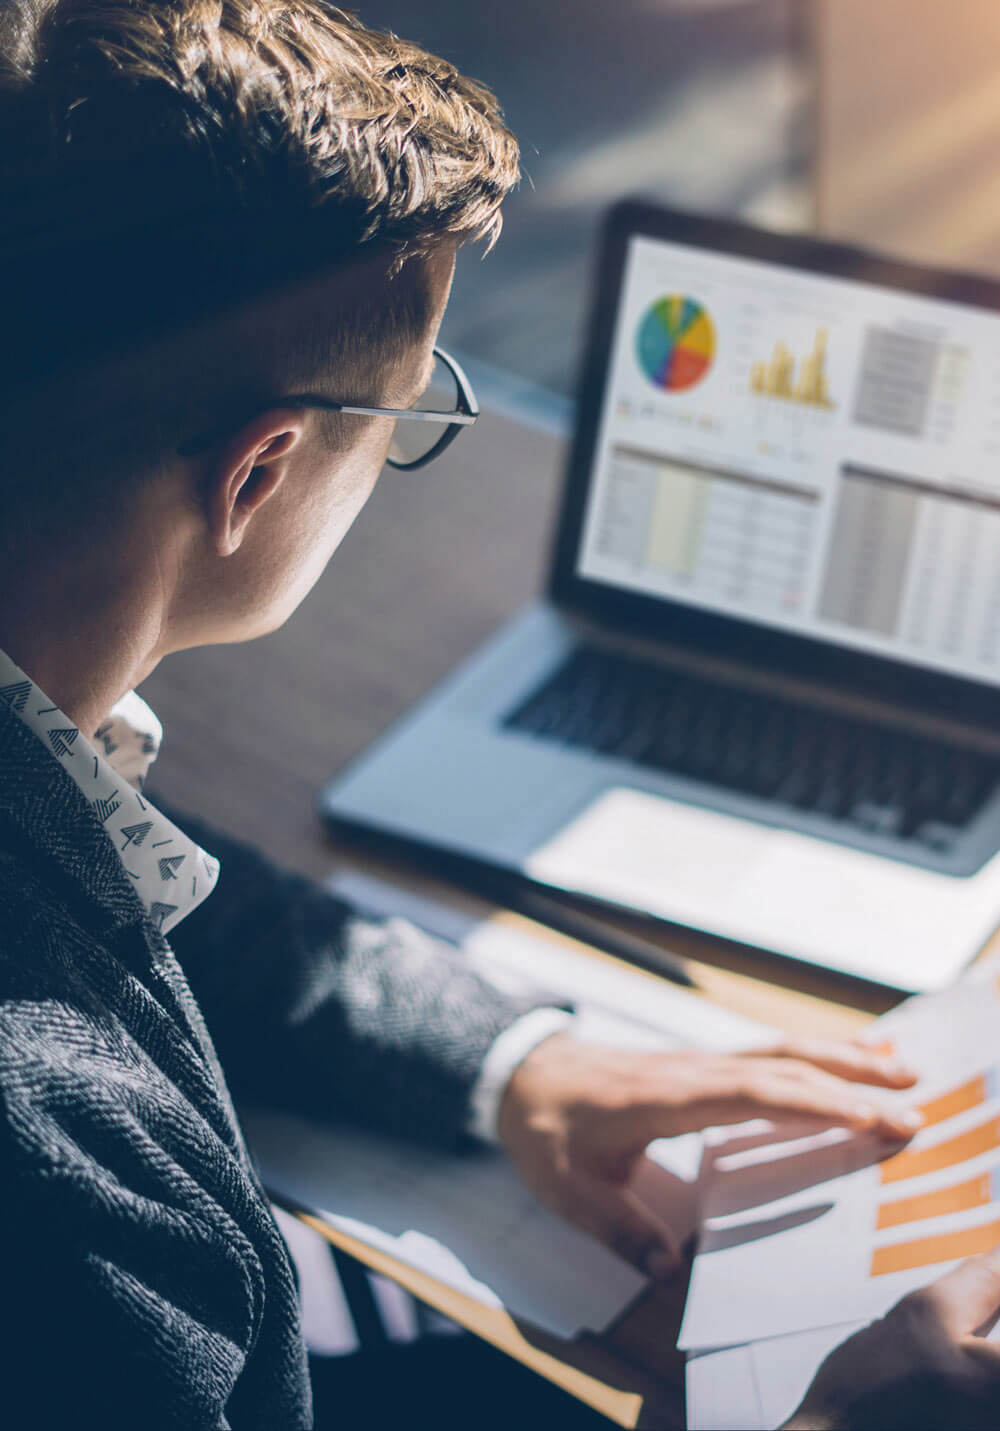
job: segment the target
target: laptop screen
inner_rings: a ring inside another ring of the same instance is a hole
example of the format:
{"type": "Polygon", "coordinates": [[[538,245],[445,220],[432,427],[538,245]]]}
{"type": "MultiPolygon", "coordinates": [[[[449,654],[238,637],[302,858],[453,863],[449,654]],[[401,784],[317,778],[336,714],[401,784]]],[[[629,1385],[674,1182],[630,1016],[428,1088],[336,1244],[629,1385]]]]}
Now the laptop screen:
{"type": "Polygon", "coordinates": [[[629,242],[576,569],[589,580],[988,683],[1000,684],[1000,316],[972,306],[635,235],[629,242]]]}

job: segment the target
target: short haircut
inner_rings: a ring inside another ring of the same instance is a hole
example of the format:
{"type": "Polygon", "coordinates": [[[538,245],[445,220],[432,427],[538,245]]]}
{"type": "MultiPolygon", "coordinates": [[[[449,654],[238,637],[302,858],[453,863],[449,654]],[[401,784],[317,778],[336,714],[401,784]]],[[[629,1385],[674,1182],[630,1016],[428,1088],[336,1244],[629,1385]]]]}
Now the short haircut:
{"type": "MultiPolygon", "coordinates": [[[[10,0],[0,14],[0,277],[4,338],[0,348],[0,419],[56,382],[68,390],[102,364],[166,339],[178,354],[177,334],[299,280],[368,259],[384,265],[388,280],[443,240],[496,239],[502,201],[518,178],[518,147],[491,92],[444,61],[390,34],[378,33],[324,0],[10,0]]],[[[380,324],[399,327],[400,315],[346,311],[345,352],[380,339],[380,324]]],[[[324,347],[320,333],[289,334],[288,365],[301,383],[305,364],[324,347]]]]}

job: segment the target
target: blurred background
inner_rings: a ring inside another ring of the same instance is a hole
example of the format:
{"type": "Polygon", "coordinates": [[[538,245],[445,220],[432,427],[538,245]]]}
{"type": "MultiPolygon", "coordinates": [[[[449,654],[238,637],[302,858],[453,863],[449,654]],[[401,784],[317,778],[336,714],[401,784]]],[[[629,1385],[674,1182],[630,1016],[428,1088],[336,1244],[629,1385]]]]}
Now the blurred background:
{"type": "Polygon", "coordinates": [[[366,22],[419,41],[494,88],[522,145],[524,181],[506,210],[505,232],[497,250],[484,261],[474,248],[462,254],[443,340],[465,358],[484,396],[559,428],[569,419],[597,226],[602,209],[623,194],[643,192],[677,205],[861,240],[903,254],[976,269],[1000,270],[1000,5],[997,0],[674,0],[485,0],[371,0],[359,7],[366,22]]]}

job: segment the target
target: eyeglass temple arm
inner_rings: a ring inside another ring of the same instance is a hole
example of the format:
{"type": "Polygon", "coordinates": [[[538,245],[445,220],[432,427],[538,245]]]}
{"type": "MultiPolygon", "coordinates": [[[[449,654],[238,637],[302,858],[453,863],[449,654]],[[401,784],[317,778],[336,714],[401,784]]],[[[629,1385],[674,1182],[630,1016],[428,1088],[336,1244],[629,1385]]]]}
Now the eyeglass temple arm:
{"type": "MultiPolygon", "coordinates": [[[[479,408],[471,394],[471,387],[464,373],[457,363],[436,346],[433,352],[443,360],[454,375],[465,410],[444,412],[374,407],[347,404],[324,398],[316,394],[293,394],[274,399],[272,405],[292,406],[366,416],[384,416],[405,420],[418,420],[459,425],[473,425],[479,415],[479,408]]],[[[178,455],[186,457],[196,456],[207,449],[224,429],[218,428],[176,448],[178,455]]]]}

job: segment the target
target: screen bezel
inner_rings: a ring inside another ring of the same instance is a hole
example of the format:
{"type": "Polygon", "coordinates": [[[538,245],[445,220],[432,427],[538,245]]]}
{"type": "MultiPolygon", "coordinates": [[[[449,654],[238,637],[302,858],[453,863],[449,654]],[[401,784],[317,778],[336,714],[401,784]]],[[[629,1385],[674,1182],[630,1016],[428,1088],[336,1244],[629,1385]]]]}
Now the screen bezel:
{"type": "Polygon", "coordinates": [[[577,392],[577,416],[556,530],[548,596],[559,605],[627,634],[649,638],[802,679],[821,682],[974,724],[1000,725],[1000,686],[978,681],[725,615],[720,615],[667,598],[618,589],[578,574],[576,566],[630,238],[642,236],[814,273],[866,282],[894,290],[997,311],[1000,325],[1000,283],[982,276],[912,264],[855,246],[764,230],[738,222],[701,216],[639,200],[626,200],[611,208],[603,229],[593,290],[594,297],[577,392]]]}

